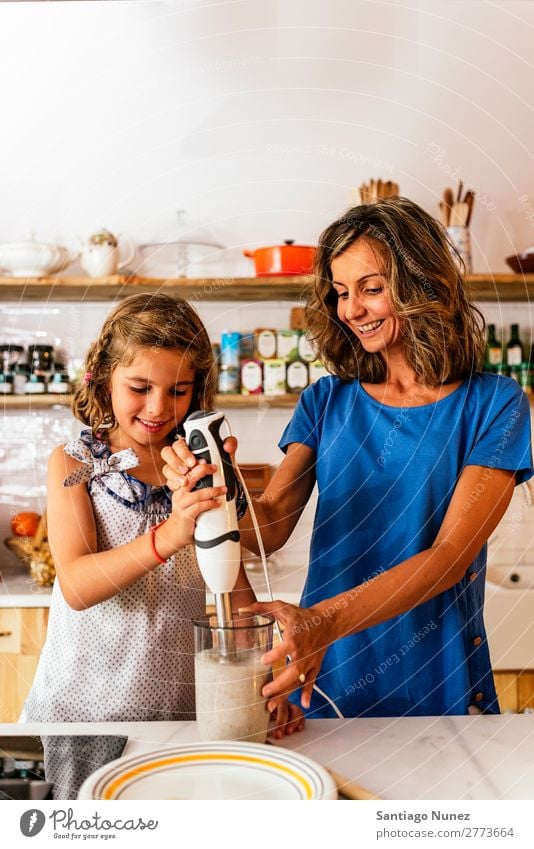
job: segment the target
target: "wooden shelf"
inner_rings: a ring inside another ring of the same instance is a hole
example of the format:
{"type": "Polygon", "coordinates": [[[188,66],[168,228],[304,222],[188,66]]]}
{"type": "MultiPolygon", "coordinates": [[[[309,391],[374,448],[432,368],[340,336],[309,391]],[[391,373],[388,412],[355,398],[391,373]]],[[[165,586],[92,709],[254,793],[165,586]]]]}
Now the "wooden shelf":
{"type": "Polygon", "coordinates": [[[304,276],[265,278],[174,278],[170,279],[115,275],[107,278],[70,277],[24,278],[0,277],[0,301],[70,301],[81,302],[112,301],[137,293],[164,292],[180,296],[193,302],[230,300],[255,301],[302,300],[308,292],[311,278],[304,276]]]}
{"type": "MultiPolygon", "coordinates": [[[[150,278],[134,276],[115,275],[107,278],[97,278],[60,276],[37,278],[0,277],[0,301],[20,302],[35,301],[71,301],[80,302],[113,301],[138,292],[166,292],[178,295],[194,302],[231,300],[236,301],[300,301],[305,299],[309,291],[311,277],[305,276],[234,278],[150,278]]],[[[529,301],[534,298],[534,275],[489,274],[466,275],[466,285],[470,298],[477,301],[494,302],[529,301]]]]}
{"type": "MultiPolygon", "coordinates": [[[[216,396],[216,409],[247,409],[290,408],[294,407],[298,399],[298,394],[289,394],[278,396],[258,395],[222,394],[216,396]]],[[[0,409],[8,410],[13,409],[22,409],[30,412],[34,410],[50,409],[55,406],[70,407],[72,395],[29,395],[5,395],[0,401],[0,409]]]]}
{"type": "MultiPolygon", "coordinates": [[[[269,409],[273,408],[286,409],[295,407],[299,394],[288,394],[277,396],[259,395],[221,394],[216,396],[215,405],[217,409],[269,409]]],[[[18,409],[25,410],[29,412],[33,410],[51,409],[55,406],[70,407],[72,396],[56,396],[44,394],[32,396],[19,396],[7,395],[0,399],[0,409],[4,411],[18,409]]],[[[528,395],[529,403],[534,406],[534,395],[528,395]]]]}

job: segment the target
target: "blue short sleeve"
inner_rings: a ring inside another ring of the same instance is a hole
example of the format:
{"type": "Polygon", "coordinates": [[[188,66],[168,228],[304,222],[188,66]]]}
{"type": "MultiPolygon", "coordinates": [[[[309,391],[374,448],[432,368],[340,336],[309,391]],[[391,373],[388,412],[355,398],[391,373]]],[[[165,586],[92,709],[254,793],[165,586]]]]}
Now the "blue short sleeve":
{"type": "Polygon", "coordinates": [[[493,468],[516,471],[516,484],[523,483],[533,475],[531,441],[530,406],[526,395],[514,381],[502,377],[494,385],[494,390],[487,400],[487,411],[474,445],[466,460],[464,465],[478,465],[493,468]]]}
{"type": "Polygon", "coordinates": [[[319,439],[319,430],[321,426],[321,416],[317,414],[317,410],[321,408],[321,397],[326,400],[327,393],[321,384],[329,382],[330,378],[322,378],[316,383],[309,387],[301,394],[293,415],[285,429],[279,442],[280,449],[286,454],[289,443],[299,443],[308,446],[316,453],[319,439]]]}

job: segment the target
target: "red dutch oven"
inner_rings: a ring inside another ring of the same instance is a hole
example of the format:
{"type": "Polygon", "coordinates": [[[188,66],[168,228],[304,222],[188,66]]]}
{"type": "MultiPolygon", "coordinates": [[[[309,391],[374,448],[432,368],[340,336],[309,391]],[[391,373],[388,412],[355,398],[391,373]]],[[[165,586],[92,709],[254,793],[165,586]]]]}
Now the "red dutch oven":
{"type": "Polygon", "coordinates": [[[254,260],[256,276],[278,276],[308,274],[312,273],[315,256],[316,248],[311,246],[294,245],[292,240],[288,240],[282,245],[260,248],[253,251],[245,250],[243,255],[254,260]]]}

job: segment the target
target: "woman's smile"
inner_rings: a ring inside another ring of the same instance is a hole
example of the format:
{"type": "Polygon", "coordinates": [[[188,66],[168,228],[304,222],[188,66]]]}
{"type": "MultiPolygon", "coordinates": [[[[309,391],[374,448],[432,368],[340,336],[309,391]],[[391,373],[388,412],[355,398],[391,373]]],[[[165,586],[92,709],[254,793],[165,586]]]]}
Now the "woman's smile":
{"type": "Polygon", "coordinates": [[[338,297],[337,312],[339,319],[347,325],[368,352],[390,356],[394,353],[403,351],[400,339],[400,321],[393,311],[388,298],[386,281],[383,275],[381,258],[376,249],[368,240],[362,238],[356,241],[332,261],[331,268],[333,279],[332,285],[338,297]]]}
{"type": "Polygon", "coordinates": [[[379,327],[381,327],[385,319],[380,319],[374,322],[361,326],[357,327],[358,332],[363,334],[368,335],[377,331],[379,327]]]}

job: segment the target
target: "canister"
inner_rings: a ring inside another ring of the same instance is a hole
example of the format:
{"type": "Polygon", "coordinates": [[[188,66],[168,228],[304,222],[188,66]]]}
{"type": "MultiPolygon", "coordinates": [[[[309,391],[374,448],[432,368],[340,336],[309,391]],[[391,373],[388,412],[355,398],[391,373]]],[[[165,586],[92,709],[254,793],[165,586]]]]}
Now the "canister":
{"type": "Polygon", "coordinates": [[[219,369],[218,380],[218,392],[221,394],[234,394],[239,392],[239,368],[235,366],[231,366],[221,365],[219,369]]]}
{"type": "Polygon", "coordinates": [[[4,395],[13,394],[13,375],[8,372],[0,372],[0,394],[4,395]]]}
{"type": "Polygon", "coordinates": [[[54,351],[53,346],[45,345],[33,345],[28,347],[28,366],[31,373],[47,378],[53,373],[54,355],[54,351]]]}
{"type": "Polygon", "coordinates": [[[308,367],[307,364],[299,360],[295,360],[287,364],[286,373],[287,392],[291,394],[298,394],[308,385],[309,381],[308,367]]]}
{"type": "Polygon", "coordinates": [[[29,375],[29,378],[25,385],[25,394],[46,394],[46,384],[45,380],[43,376],[33,373],[29,375]]]}
{"type": "Polygon", "coordinates": [[[267,395],[282,395],[286,394],[286,362],[278,358],[265,360],[263,365],[264,373],[264,393],[267,395]]]}
{"type": "Polygon", "coordinates": [[[309,378],[309,383],[312,384],[314,383],[322,377],[328,376],[329,374],[324,365],[320,360],[316,360],[308,364],[309,378]]]}
{"type": "Polygon", "coordinates": [[[277,344],[276,331],[272,329],[257,329],[255,333],[255,347],[256,357],[263,360],[276,358],[276,346],[277,344]]]}
{"type": "Polygon", "coordinates": [[[245,361],[254,359],[255,349],[255,334],[252,332],[248,332],[240,335],[239,346],[239,358],[241,363],[245,362],[245,361]]]}
{"type": "Polygon", "coordinates": [[[313,362],[318,358],[315,350],[307,335],[305,333],[301,333],[298,342],[298,355],[301,360],[305,362],[313,362]]]}
{"type": "Polygon", "coordinates": [[[223,366],[238,368],[239,364],[239,353],[240,333],[237,332],[223,331],[221,335],[221,342],[220,365],[223,366]]]}
{"type": "Polygon", "coordinates": [[[299,332],[294,330],[279,330],[277,333],[277,358],[289,361],[297,358],[298,352],[299,332]]]}
{"type": "Polygon", "coordinates": [[[70,384],[68,374],[66,371],[56,371],[52,377],[48,384],[48,393],[55,394],[68,394],[70,390],[70,384]]]}
{"type": "Polygon", "coordinates": [[[263,372],[262,361],[250,359],[242,363],[241,368],[241,395],[261,394],[263,391],[263,372]]]}
{"type": "Polygon", "coordinates": [[[24,395],[26,384],[28,380],[28,372],[26,366],[20,363],[15,366],[13,377],[13,395],[24,395]]]}

